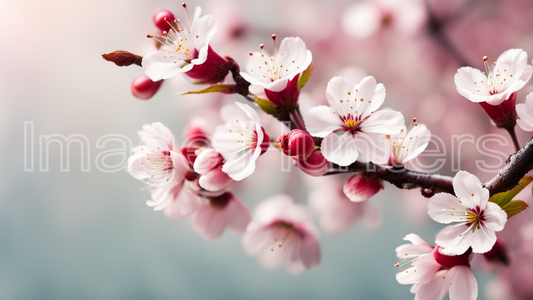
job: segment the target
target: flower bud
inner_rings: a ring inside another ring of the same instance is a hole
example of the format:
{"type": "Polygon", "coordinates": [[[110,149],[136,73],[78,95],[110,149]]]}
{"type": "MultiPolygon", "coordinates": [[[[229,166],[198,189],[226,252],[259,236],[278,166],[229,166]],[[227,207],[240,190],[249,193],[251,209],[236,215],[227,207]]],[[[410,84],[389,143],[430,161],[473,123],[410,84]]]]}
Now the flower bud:
{"type": "Polygon", "coordinates": [[[280,147],[281,147],[285,155],[306,159],[312,154],[315,147],[314,142],[311,136],[306,132],[302,130],[296,129],[286,134],[282,134],[279,138],[280,147]]]}
{"type": "Polygon", "coordinates": [[[167,10],[161,10],[154,14],[153,19],[154,24],[162,31],[166,31],[168,32],[171,28],[172,27],[168,24],[171,23],[175,20],[173,13],[167,10]]]}
{"type": "Polygon", "coordinates": [[[368,199],[374,195],[379,192],[379,190],[384,188],[382,182],[383,181],[361,176],[360,172],[348,179],[343,188],[344,193],[351,201],[355,202],[359,202],[364,201],[368,199]]]}
{"type": "Polygon", "coordinates": [[[278,111],[293,112],[298,106],[298,101],[300,92],[297,87],[300,74],[298,74],[293,78],[288,80],[286,86],[283,90],[279,91],[272,91],[265,88],[264,90],[268,100],[277,106],[278,111]]]}
{"type": "Polygon", "coordinates": [[[221,165],[211,170],[204,175],[200,176],[199,181],[199,185],[204,189],[210,192],[215,192],[224,190],[228,188],[234,181],[234,180],[229,177],[226,173],[222,171],[222,167],[221,165]]]}
{"type": "Polygon", "coordinates": [[[455,266],[462,265],[464,265],[470,267],[469,259],[472,252],[472,248],[470,248],[463,254],[455,256],[450,256],[440,253],[439,249],[443,248],[439,246],[436,246],[433,251],[433,255],[435,259],[435,261],[445,268],[450,269],[455,266]]]}
{"type": "Polygon", "coordinates": [[[186,145],[188,146],[182,146],[179,150],[187,160],[191,168],[192,168],[198,155],[198,147],[194,146],[186,145]]]}
{"type": "Polygon", "coordinates": [[[190,121],[188,126],[185,129],[183,134],[185,138],[185,143],[199,146],[200,147],[210,147],[211,142],[210,139],[210,134],[208,129],[209,125],[208,121],[202,118],[195,118],[190,121]]]}
{"type": "Polygon", "coordinates": [[[321,152],[322,151],[314,151],[309,157],[305,159],[301,158],[296,161],[297,166],[305,173],[311,176],[322,176],[327,173],[331,165],[331,163],[325,159],[321,152]]]}
{"type": "Polygon", "coordinates": [[[143,76],[138,77],[132,82],[131,87],[131,93],[137,98],[141,100],[147,100],[154,96],[157,92],[162,84],[163,80],[155,82],[153,81],[145,75],[141,75],[143,76]]]}
{"type": "Polygon", "coordinates": [[[492,105],[486,102],[480,102],[480,104],[492,121],[498,128],[513,129],[516,124],[517,115],[516,110],[516,101],[517,93],[515,92],[509,96],[509,98],[498,105],[492,105]]]}

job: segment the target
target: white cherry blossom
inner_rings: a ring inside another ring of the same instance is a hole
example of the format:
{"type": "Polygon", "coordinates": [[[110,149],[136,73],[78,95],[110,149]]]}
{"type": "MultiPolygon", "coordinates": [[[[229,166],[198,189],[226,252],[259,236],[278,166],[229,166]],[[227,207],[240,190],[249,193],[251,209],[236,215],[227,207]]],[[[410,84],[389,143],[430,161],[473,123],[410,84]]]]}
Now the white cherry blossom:
{"type": "Polygon", "coordinates": [[[161,43],[159,51],[153,52],[143,57],[142,64],[147,76],[154,81],[170,78],[180,73],[191,71],[194,66],[203,64],[208,58],[209,43],[216,31],[216,26],[214,18],[209,15],[204,16],[200,18],[201,9],[197,7],[192,22],[189,18],[189,27],[179,20],[167,20],[172,28],[163,36],[149,36],[161,43]]]}
{"type": "Polygon", "coordinates": [[[226,173],[234,180],[239,181],[252,174],[255,169],[255,161],[261,154],[265,152],[269,145],[269,138],[264,131],[260,124],[259,116],[250,106],[236,102],[237,108],[233,105],[226,105],[221,110],[221,116],[226,123],[217,127],[212,138],[214,149],[224,157],[225,162],[221,170],[226,173]]]}
{"type": "Polygon", "coordinates": [[[270,56],[267,52],[263,50],[263,45],[260,46],[262,52],[254,52],[250,53],[251,61],[247,67],[246,72],[241,72],[241,76],[251,84],[249,88],[250,92],[261,98],[267,99],[265,89],[274,92],[279,92],[285,89],[289,80],[291,80],[298,74],[306,70],[312,62],[312,54],[307,48],[303,40],[298,37],[287,37],[283,39],[278,50],[275,43],[276,36],[273,34],[274,46],[274,55],[270,56]]]}
{"type": "Polygon", "coordinates": [[[458,93],[473,102],[485,102],[493,106],[498,105],[509,98],[511,94],[521,89],[530,79],[533,73],[533,66],[527,64],[527,53],[521,49],[509,49],[500,55],[494,64],[494,68],[491,70],[487,63],[487,57],[484,57],[484,61],[486,74],[477,69],[469,67],[463,67],[459,69],[455,76],[455,82],[458,93]]]}
{"type": "Polygon", "coordinates": [[[504,227],[507,220],[507,214],[495,203],[489,202],[489,191],[483,187],[479,179],[475,176],[465,171],[461,171],[456,174],[453,180],[454,191],[457,197],[446,193],[438,193],[431,198],[428,204],[428,213],[436,222],[447,224],[454,222],[459,223],[456,225],[448,226],[439,232],[436,238],[436,243],[443,248],[442,253],[448,255],[457,255],[465,253],[471,247],[474,253],[484,253],[491,250],[496,241],[496,232],[501,231],[504,227]]]}
{"type": "Polygon", "coordinates": [[[393,135],[387,136],[391,149],[391,155],[389,163],[394,166],[404,166],[409,162],[415,158],[425,150],[431,138],[431,133],[424,124],[418,124],[414,118],[413,121],[409,128],[400,130],[402,131],[397,135],[393,135]]]}
{"type": "Polygon", "coordinates": [[[312,136],[324,138],[321,145],[322,153],[326,159],[341,166],[346,166],[356,161],[360,153],[372,162],[380,164],[387,164],[390,154],[390,148],[384,135],[397,135],[404,127],[404,118],[400,112],[389,110],[376,111],[385,100],[385,88],[382,84],[378,84],[372,75],[363,79],[354,87],[341,77],[335,77],[329,81],[326,91],[326,96],[330,106],[317,106],[308,111],[304,116],[307,129],[312,136]]]}

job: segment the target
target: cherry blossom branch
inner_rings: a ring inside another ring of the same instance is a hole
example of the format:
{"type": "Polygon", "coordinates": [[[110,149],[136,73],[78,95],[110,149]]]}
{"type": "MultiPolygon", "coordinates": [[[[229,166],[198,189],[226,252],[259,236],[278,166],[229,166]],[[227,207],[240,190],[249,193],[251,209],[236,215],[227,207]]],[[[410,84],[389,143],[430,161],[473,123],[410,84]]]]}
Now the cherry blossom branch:
{"type": "MultiPolygon", "coordinates": [[[[338,170],[329,172],[325,175],[354,172],[361,172],[363,176],[369,177],[375,179],[387,181],[399,188],[404,189],[410,189],[420,187],[422,194],[427,197],[431,197],[434,193],[445,192],[453,195],[454,193],[452,182],[453,177],[436,174],[431,174],[413,171],[403,168],[399,169],[395,168],[387,168],[381,167],[372,163],[356,162],[344,169],[334,166],[338,170]]],[[[533,138],[521,149],[515,154],[511,156],[506,166],[493,178],[484,184],[484,187],[488,189],[492,195],[510,190],[517,186],[519,182],[529,171],[533,169],[533,138]]]]}
{"type": "Polygon", "coordinates": [[[506,166],[492,179],[483,185],[491,192],[491,195],[507,191],[517,186],[519,182],[533,167],[533,140],[531,140],[515,154],[510,157],[506,166]]]}

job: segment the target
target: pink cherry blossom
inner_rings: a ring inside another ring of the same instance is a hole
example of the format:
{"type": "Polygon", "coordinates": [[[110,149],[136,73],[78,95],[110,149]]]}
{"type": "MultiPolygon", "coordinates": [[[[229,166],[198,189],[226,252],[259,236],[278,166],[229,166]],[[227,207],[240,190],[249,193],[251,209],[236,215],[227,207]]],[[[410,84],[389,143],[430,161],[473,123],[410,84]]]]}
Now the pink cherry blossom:
{"type": "Polygon", "coordinates": [[[447,224],[454,222],[460,223],[456,225],[449,226],[439,232],[436,238],[436,243],[440,246],[445,248],[441,251],[445,254],[452,255],[464,254],[471,246],[474,253],[484,253],[491,250],[496,241],[496,232],[501,231],[507,221],[507,214],[495,203],[489,202],[489,191],[483,187],[479,179],[475,176],[465,171],[461,171],[456,174],[453,180],[454,193],[458,196],[456,197],[446,193],[438,193],[431,198],[428,204],[428,213],[436,222],[447,224]]]}
{"type": "Polygon", "coordinates": [[[243,247],[248,255],[257,256],[261,264],[267,268],[285,267],[289,273],[296,274],[319,265],[321,258],[321,252],[318,240],[318,231],[312,220],[312,212],[302,204],[295,204],[291,198],[285,195],[279,195],[268,199],[258,205],[254,212],[253,218],[242,238],[243,247]]]}
{"type": "MultiPolygon", "coordinates": [[[[293,78],[308,68],[312,61],[312,54],[307,48],[303,40],[298,37],[288,37],[283,39],[278,50],[275,44],[275,35],[273,35],[274,45],[274,55],[270,56],[267,52],[263,50],[263,45],[261,45],[261,52],[256,52],[250,53],[251,61],[246,69],[247,72],[241,72],[242,77],[251,83],[249,90],[259,98],[269,99],[267,92],[282,92],[293,78]]],[[[277,105],[284,104],[278,101],[277,105]]]]}
{"type": "Polygon", "coordinates": [[[224,232],[227,226],[236,234],[240,235],[244,233],[251,220],[251,215],[247,207],[236,197],[231,192],[227,192],[217,197],[209,197],[207,201],[202,204],[194,218],[193,222],[193,226],[196,232],[208,240],[218,239],[224,232]]]}
{"type": "Polygon", "coordinates": [[[198,196],[190,195],[184,187],[186,174],[190,171],[188,162],[181,152],[175,148],[174,136],[170,130],[160,123],[153,123],[150,125],[144,125],[138,134],[141,139],[142,145],[133,149],[133,154],[128,161],[128,171],[135,178],[141,180],[147,180],[146,184],[151,193],[152,200],[147,201],[147,205],[152,207],[156,210],[164,209],[176,219],[184,217],[192,213],[198,209],[200,205],[198,196]]]}
{"type": "Polygon", "coordinates": [[[441,253],[442,248],[438,247],[434,248],[415,234],[409,234],[404,239],[409,241],[413,244],[405,244],[400,246],[396,249],[397,257],[403,260],[402,264],[399,263],[395,266],[402,268],[400,273],[396,275],[397,281],[401,284],[413,284],[410,291],[415,294],[415,299],[420,300],[442,300],[448,292],[451,300],[473,300],[477,298],[478,291],[477,282],[471,270],[469,262],[470,252],[464,254],[459,256],[448,256],[441,253]],[[403,269],[405,264],[410,267],[403,269]]]}
{"type": "Polygon", "coordinates": [[[391,156],[389,162],[390,165],[398,167],[399,166],[404,166],[425,150],[431,138],[431,133],[424,124],[417,124],[414,118],[412,123],[408,129],[403,128],[398,135],[393,135],[387,136],[391,149],[391,156]]]}
{"type": "Polygon", "coordinates": [[[404,126],[403,114],[390,110],[377,111],[384,101],[385,97],[385,89],[383,84],[378,84],[372,75],[362,79],[359,84],[352,88],[348,82],[340,77],[333,78],[327,85],[326,96],[330,106],[317,106],[308,111],[304,116],[307,129],[311,135],[324,138],[321,145],[322,153],[327,160],[342,166],[346,166],[356,161],[360,153],[373,163],[384,164],[388,161],[390,154],[389,146],[384,136],[398,134],[404,126]]]}
{"type": "Polygon", "coordinates": [[[236,102],[237,108],[232,105],[224,106],[221,110],[221,116],[226,123],[217,127],[213,136],[213,145],[216,151],[222,154],[225,160],[222,171],[228,174],[233,180],[240,181],[253,173],[255,169],[255,161],[260,155],[264,153],[269,146],[269,138],[261,126],[259,118],[257,114],[250,106],[236,102]]]}
{"type": "Polygon", "coordinates": [[[482,73],[480,70],[469,67],[463,67],[458,70],[455,76],[455,82],[458,93],[473,102],[485,102],[493,106],[498,105],[509,98],[513,93],[523,88],[525,84],[529,81],[533,73],[533,66],[527,65],[527,53],[521,49],[510,49],[500,55],[494,65],[493,72],[487,64],[487,57],[484,58],[486,73],[482,73]]]}
{"type": "Polygon", "coordinates": [[[517,120],[517,124],[525,131],[533,131],[533,92],[527,95],[526,98],[525,104],[517,104],[516,107],[516,111],[520,119],[517,120]]]}

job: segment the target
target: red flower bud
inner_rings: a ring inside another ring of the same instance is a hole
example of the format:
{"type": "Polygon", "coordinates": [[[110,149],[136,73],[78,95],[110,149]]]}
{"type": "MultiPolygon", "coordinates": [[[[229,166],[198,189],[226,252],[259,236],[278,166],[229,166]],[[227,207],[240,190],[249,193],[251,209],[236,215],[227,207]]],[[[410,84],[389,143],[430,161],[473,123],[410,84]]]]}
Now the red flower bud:
{"type": "Polygon", "coordinates": [[[147,100],[154,96],[157,92],[162,84],[163,80],[155,82],[153,81],[145,75],[143,75],[132,81],[131,87],[131,93],[137,98],[141,100],[147,100]]]}
{"type": "Polygon", "coordinates": [[[171,28],[172,27],[168,24],[171,23],[175,20],[173,13],[167,10],[161,10],[154,14],[153,19],[154,24],[162,31],[166,31],[168,32],[171,28]]]}
{"type": "Polygon", "coordinates": [[[435,261],[445,268],[449,269],[455,266],[462,265],[464,265],[470,267],[469,259],[472,252],[472,248],[470,248],[463,254],[455,256],[450,256],[442,254],[439,252],[440,246],[436,246],[433,251],[433,255],[435,259],[435,261]]]}
{"type": "Polygon", "coordinates": [[[364,201],[368,199],[377,193],[384,188],[382,181],[370,178],[365,178],[359,173],[348,179],[343,188],[344,193],[351,201],[355,202],[359,202],[364,201]]]}
{"type": "Polygon", "coordinates": [[[306,159],[312,154],[315,147],[314,142],[311,136],[306,132],[302,130],[296,129],[286,134],[282,134],[279,138],[279,142],[282,149],[285,154],[289,156],[297,157],[306,159]]]}
{"type": "Polygon", "coordinates": [[[486,102],[480,102],[480,104],[490,118],[498,128],[512,129],[516,124],[517,115],[516,110],[516,101],[517,93],[515,92],[509,96],[509,98],[498,105],[492,105],[486,102]]]}
{"type": "Polygon", "coordinates": [[[301,158],[296,161],[297,166],[305,173],[311,176],[322,176],[328,172],[330,167],[331,167],[331,163],[325,159],[321,152],[322,151],[315,151],[306,159],[301,158]]]}

